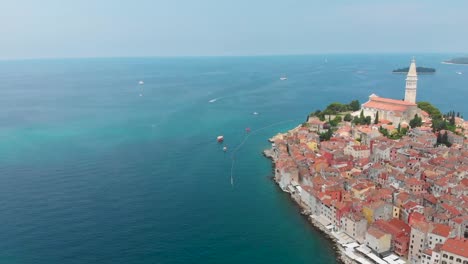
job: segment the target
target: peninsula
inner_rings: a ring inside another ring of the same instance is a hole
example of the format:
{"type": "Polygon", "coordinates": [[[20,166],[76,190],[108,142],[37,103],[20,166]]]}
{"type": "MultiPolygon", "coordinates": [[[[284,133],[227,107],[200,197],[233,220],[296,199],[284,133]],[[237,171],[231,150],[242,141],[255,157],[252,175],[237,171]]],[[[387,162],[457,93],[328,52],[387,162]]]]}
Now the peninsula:
{"type": "Polygon", "coordinates": [[[312,224],[324,232],[336,243],[340,258],[345,263],[468,263],[468,148],[468,122],[463,120],[462,115],[453,111],[443,114],[428,102],[416,102],[417,74],[414,59],[407,75],[404,101],[385,98],[372,94],[361,107],[356,99],[349,104],[332,103],[323,111],[319,110],[309,115],[304,123],[285,133],[279,134],[270,139],[272,146],[263,153],[273,161],[275,181],[283,191],[290,193],[292,199],[298,203],[312,224]]]}
{"type": "Polygon", "coordinates": [[[456,57],[458,58],[454,58],[443,62],[443,63],[448,64],[463,64],[468,65],[468,57],[456,57]]]}

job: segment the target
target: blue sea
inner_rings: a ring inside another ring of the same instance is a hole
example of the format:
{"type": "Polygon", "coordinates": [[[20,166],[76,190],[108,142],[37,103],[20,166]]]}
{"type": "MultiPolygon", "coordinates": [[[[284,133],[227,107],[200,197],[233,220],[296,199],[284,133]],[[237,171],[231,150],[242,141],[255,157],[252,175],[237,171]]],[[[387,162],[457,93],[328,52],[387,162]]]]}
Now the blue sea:
{"type": "MultiPolygon", "coordinates": [[[[404,97],[405,76],[390,73],[393,69],[409,65],[412,54],[332,55],[244,57],[136,58],[67,59],[0,61],[0,263],[127,263],[336,263],[333,246],[299,214],[300,209],[273,183],[271,162],[262,156],[261,151],[269,147],[268,138],[302,123],[308,114],[334,101],[345,102],[358,99],[363,103],[371,93],[399,99],[404,97]],[[237,151],[233,171],[233,186],[230,179],[232,151],[245,139],[247,126],[254,132],[237,151]],[[217,135],[224,135],[227,154],[216,141],[217,135]],[[286,81],[278,80],[283,75],[288,76],[286,81]]],[[[418,101],[430,101],[444,111],[454,110],[468,115],[467,95],[468,66],[440,64],[441,60],[450,59],[452,54],[416,54],[417,65],[437,68],[437,74],[419,76],[418,101]]]]}

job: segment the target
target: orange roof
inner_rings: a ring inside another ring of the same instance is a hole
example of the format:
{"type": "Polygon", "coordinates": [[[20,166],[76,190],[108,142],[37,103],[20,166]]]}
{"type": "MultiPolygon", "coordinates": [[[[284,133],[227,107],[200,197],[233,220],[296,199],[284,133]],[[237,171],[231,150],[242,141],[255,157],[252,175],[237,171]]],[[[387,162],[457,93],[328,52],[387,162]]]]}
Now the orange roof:
{"type": "Polygon", "coordinates": [[[448,239],[441,248],[442,251],[444,251],[452,253],[456,255],[463,256],[464,258],[468,258],[468,240],[464,239],[448,239]]]}
{"type": "Polygon", "coordinates": [[[367,232],[374,237],[379,239],[380,238],[385,235],[385,233],[378,229],[374,227],[370,227],[367,232]]]}
{"type": "Polygon", "coordinates": [[[370,97],[370,100],[380,102],[395,104],[410,106],[416,106],[416,104],[414,103],[409,102],[401,100],[397,100],[388,98],[385,98],[377,96],[372,96],[374,97],[370,97]]]}
{"type": "Polygon", "coordinates": [[[429,223],[423,222],[415,222],[411,227],[413,228],[411,229],[416,229],[424,233],[427,233],[430,229],[431,225],[429,223]]]}
{"type": "Polygon", "coordinates": [[[405,183],[411,185],[423,185],[424,183],[424,182],[418,179],[414,178],[410,178],[406,180],[405,183]]]}
{"type": "Polygon", "coordinates": [[[377,96],[371,96],[369,101],[363,104],[363,107],[380,109],[382,110],[393,111],[397,111],[401,112],[405,111],[411,106],[416,106],[416,104],[400,100],[379,97],[377,96]]]}
{"type": "Polygon", "coordinates": [[[431,233],[441,236],[446,237],[448,237],[450,233],[451,229],[449,226],[442,224],[434,224],[434,228],[431,233]]]}

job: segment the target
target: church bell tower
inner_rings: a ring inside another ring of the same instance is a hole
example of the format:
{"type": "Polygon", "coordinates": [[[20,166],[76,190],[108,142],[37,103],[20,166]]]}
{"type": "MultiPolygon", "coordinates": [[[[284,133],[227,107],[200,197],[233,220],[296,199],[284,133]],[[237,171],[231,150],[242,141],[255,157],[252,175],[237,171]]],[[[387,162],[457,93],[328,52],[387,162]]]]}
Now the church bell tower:
{"type": "Polygon", "coordinates": [[[413,58],[410,65],[407,76],[406,81],[405,97],[404,101],[414,103],[416,103],[416,99],[417,81],[418,80],[417,76],[416,65],[414,57],[413,58]]]}

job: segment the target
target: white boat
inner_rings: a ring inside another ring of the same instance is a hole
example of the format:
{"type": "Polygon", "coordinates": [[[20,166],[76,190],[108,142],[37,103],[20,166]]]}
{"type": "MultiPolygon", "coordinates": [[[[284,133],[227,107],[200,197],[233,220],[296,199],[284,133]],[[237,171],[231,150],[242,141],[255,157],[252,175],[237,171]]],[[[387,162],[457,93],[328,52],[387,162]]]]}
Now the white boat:
{"type": "Polygon", "coordinates": [[[459,75],[463,74],[462,73],[462,72],[457,71],[459,72],[455,72],[459,75]]]}
{"type": "Polygon", "coordinates": [[[217,137],[217,142],[221,143],[222,142],[224,141],[224,136],[221,135],[217,137]]]}
{"type": "Polygon", "coordinates": [[[142,97],[144,95],[140,93],[139,96],[142,97]]]}
{"type": "Polygon", "coordinates": [[[143,81],[139,81],[139,85],[143,85],[145,83],[143,81]]]}
{"type": "Polygon", "coordinates": [[[258,112],[253,112],[253,115],[258,115],[258,112]]]}
{"type": "Polygon", "coordinates": [[[283,77],[280,77],[281,82],[282,81],[287,80],[287,77],[285,76],[281,76],[283,77]]]}
{"type": "Polygon", "coordinates": [[[224,153],[225,152],[227,151],[227,147],[225,145],[223,148],[224,153]]]}

